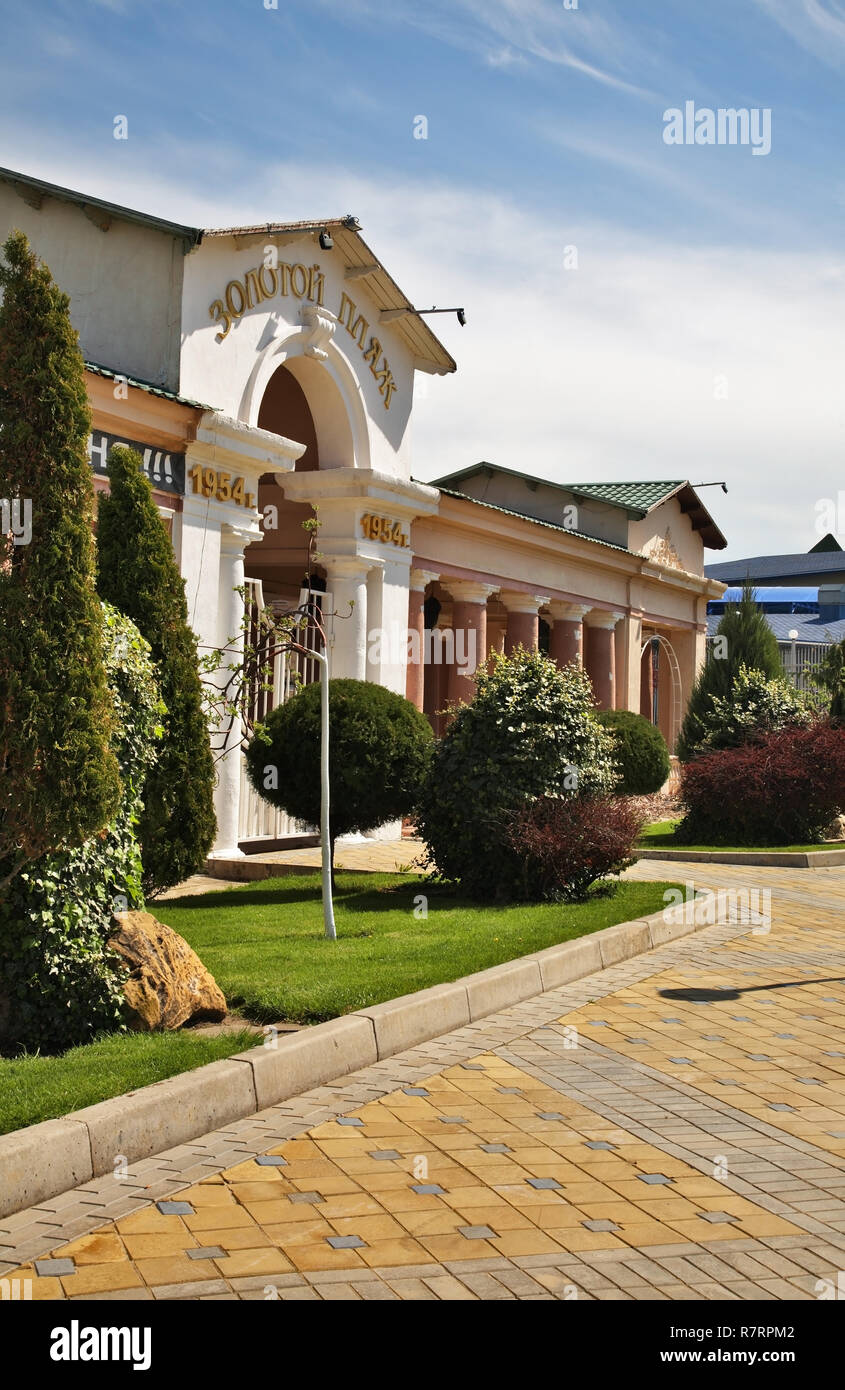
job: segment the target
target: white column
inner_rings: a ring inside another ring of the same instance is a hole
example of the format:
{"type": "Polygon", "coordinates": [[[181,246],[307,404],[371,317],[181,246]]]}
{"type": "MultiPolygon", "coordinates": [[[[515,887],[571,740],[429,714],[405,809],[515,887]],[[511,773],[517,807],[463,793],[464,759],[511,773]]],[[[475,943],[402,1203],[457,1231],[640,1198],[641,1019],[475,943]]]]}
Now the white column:
{"type": "Polygon", "coordinates": [[[333,637],[331,644],[330,673],[333,678],[342,677],[367,680],[367,574],[375,562],[359,556],[320,556],[320,562],[326,570],[327,590],[331,596],[333,616],[330,620],[333,637]]]}
{"type": "MultiPolygon", "coordinates": [[[[223,685],[230,674],[226,668],[231,664],[238,664],[243,657],[243,632],[244,600],[241,592],[244,582],[244,548],[252,537],[249,531],[225,525],[221,528],[218,594],[218,646],[225,651],[218,680],[223,685]]],[[[241,857],[239,846],[239,822],[243,724],[239,713],[234,713],[231,724],[228,717],[223,721],[223,727],[213,735],[212,743],[218,751],[225,737],[226,751],[216,762],[217,780],[214,797],[217,822],[217,836],[211,858],[241,857]]]]}

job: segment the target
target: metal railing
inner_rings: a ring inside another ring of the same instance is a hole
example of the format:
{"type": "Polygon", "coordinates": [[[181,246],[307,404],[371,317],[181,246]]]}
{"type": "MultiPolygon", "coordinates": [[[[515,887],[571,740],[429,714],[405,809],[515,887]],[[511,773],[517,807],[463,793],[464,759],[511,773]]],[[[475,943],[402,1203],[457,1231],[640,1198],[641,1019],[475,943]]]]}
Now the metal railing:
{"type": "MultiPolygon", "coordinates": [[[[302,685],[311,683],[319,678],[317,660],[295,652],[280,652],[274,656],[272,671],[266,683],[255,679],[247,695],[247,718],[253,723],[264,720],[272,709],[283,703],[302,685]]],[[[294,820],[284,812],[274,807],[256,792],[247,777],[245,760],[242,755],[240,768],[239,841],[274,840],[316,833],[313,828],[294,820]]],[[[265,606],[262,582],[258,579],[245,579],[246,603],[249,622],[246,637],[248,643],[255,648],[259,640],[260,615],[265,606]]],[[[272,607],[281,615],[295,608],[294,604],[272,603],[272,607]]],[[[307,592],[302,590],[298,602],[301,606],[307,600],[307,592]]]]}

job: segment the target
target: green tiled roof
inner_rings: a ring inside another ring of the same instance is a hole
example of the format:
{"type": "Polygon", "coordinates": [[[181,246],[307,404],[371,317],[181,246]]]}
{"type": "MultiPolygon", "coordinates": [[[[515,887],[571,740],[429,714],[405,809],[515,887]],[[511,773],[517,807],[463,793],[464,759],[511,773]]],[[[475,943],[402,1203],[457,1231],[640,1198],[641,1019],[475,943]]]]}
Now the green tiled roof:
{"type": "Polygon", "coordinates": [[[684,480],[670,481],[621,482],[615,483],[572,483],[560,484],[564,489],[580,496],[595,499],[609,504],[645,514],[655,506],[686,485],[684,480]]]}
{"type": "Polygon", "coordinates": [[[95,374],[111,380],[121,377],[129,386],[182,405],[186,405],[203,411],[207,411],[213,408],[180,395],[165,388],[127,375],[93,362],[85,360],[84,365],[85,369],[95,374]]]}

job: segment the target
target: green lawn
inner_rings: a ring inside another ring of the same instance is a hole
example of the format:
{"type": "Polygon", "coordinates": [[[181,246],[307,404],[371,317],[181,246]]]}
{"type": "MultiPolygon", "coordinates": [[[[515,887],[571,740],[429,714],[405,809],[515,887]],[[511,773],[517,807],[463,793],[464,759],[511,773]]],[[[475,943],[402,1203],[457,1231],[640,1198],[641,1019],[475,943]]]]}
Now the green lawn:
{"type": "MultiPolygon", "coordinates": [[[[482,908],[416,875],[339,874],[336,898],[337,942],[324,940],[318,874],[261,881],[221,891],[149,905],[154,914],[188,939],[224,990],[231,1009],[256,1022],[288,1020],[312,1023],[455,978],[662,908],[667,883],[622,882],[614,893],[574,906],[545,904],[482,908]],[[428,917],[414,916],[420,894],[428,899],[428,917]]],[[[210,1037],[187,1030],[178,1033],[113,1035],[55,1057],[0,1058],[0,1133],[63,1114],[241,1051],[255,1044],[255,1033],[230,1033],[210,1037]]]]}
{"type": "Polygon", "coordinates": [[[581,905],[540,904],[498,907],[472,904],[455,893],[416,875],[339,874],[336,898],[337,942],[323,939],[318,875],[267,880],[215,893],[167,901],[154,907],[158,916],[194,946],[232,1004],[258,1023],[282,1019],[306,1023],[317,1022],[498,964],[621,921],[637,918],[662,907],[665,884],[624,881],[611,896],[598,896],[581,905]],[[428,918],[414,916],[415,898],[427,897],[428,918]]]}
{"type": "Polygon", "coordinates": [[[706,852],[811,852],[845,847],[845,843],[815,843],[792,845],[783,845],[735,846],[718,844],[702,845],[690,845],[679,843],[675,840],[674,830],[680,822],[676,819],[652,823],[645,827],[638,843],[641,848],[687,850],[706,852]]]}
{"type": "Polygon", "coordinates": [[[75,1110],[244,1050],[256,1042],[255,1034],[247,1031],[204,1037],[188,1030],[176,1033],[113,1035],[71,1050],[59,1057],[29,1055],[13,1059],[0,1057],[0,1134],[75,1110]]]}

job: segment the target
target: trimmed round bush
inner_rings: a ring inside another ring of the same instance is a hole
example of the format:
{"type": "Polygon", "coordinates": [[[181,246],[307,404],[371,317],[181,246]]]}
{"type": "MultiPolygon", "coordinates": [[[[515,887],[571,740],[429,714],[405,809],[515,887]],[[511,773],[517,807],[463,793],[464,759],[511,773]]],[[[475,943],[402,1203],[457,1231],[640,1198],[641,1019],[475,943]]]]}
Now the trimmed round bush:
{"type": "Polygon", "coordinates": [[[827,826],[845,808],[845,729],[820,720],[809,727],[791,727],[761,736],[754,742],[705,754],[684,765],[680,795],[688,813],[675,832],[679,844],[722,844],[743,846],[803,844],[820,841],[827,826]]]}
{"type": "Polygon", "coordinates": [[[123,1028],[123,964],[106,949],[113,911],[143,907],[141,858],[137,834],[144,780],[155,759],[164,708],[160,700],[149,647],[130,620],[108,605],[103,604],[104,662],[114,710],[111,747],[121,773],[122,797],[118,812],[107,828],[70,851],[42,856],[13,879],[0,910],[0,1046],[6,1053],[20,1050],[54,1052],[91,1041],[98,1032],[123,1028]]]}
{"type": "Polygon", "coordinates": [[[617,791],[624,795],[648,795],[659,791],[668,778],[670,770],[669,750],[661,731],[641,714],[625,710],[605,710],[596,715],[598,722],[612,733],[615,741],[614,757],[621,778],[617,791]]]}
{"type": "Polygon", "coordinates": [[[512,816],[522,804],[540,796],[598,795],[612,791],[617,779],[612,765],[612,736],[593,718],[594,698],[588,676],[574,665],[561,669],[541,652],[518,650],[510,658],[495,654],[489,667],[477,672],[475,700],[460,707],[436,749],[420,802],[417,826],[427,846],[429,861],[443,878],[458,883],[467,895],[480,899],[512,900],[531,895],[526,886],[523,865],[508,834],[512,816]]]}
{"type": "MultiPolygon", "coordinates": [[[[330,828],[332,841],[344,834],[369,831],[387,822],[411,813],[432,755],[433,735],[427,718],[401,695],[369,682],[340,678],[329,681],[330,771],[330,828]]],[[[320,757],[321,697],[320,682],[309,685],[270,713],[263,724],[257,725],[246,755],[247,772],[253,786],[260,795],[298,821],[317,826],[320,820],[320,757]]]]}

